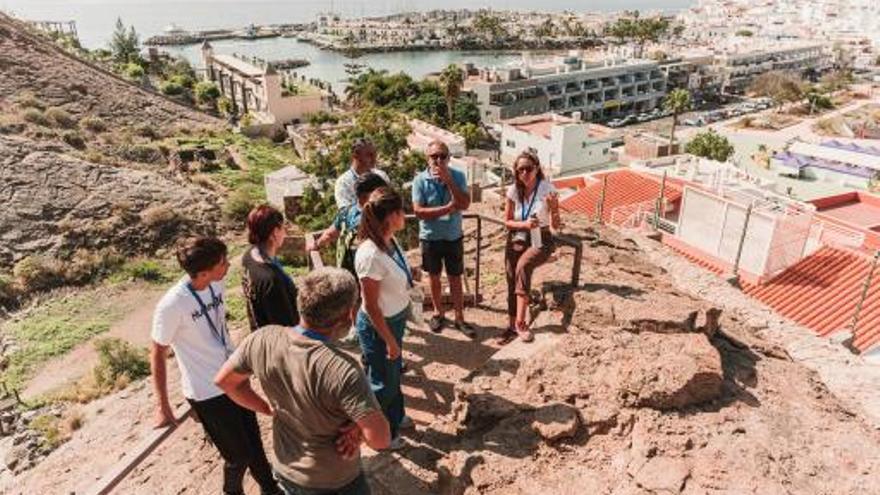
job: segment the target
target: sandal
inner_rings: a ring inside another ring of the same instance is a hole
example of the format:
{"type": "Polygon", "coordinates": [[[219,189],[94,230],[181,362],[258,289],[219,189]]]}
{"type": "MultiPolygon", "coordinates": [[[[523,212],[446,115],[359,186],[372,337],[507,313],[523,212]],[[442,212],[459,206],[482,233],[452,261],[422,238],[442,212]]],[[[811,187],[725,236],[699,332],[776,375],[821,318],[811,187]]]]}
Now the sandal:
{"type": "Polygon", "coordinates": [[[433,315],[430,319],[428,323],[429,329],[434,333],[440,333],[445,323],[445,318],[441,316],[437,315],[433,315]]]}
{"type": "Polygon", "coordinates": [[[528,328],[525,323],[519,324],[518,322],[516,332],[520,340],[526,343],[532,342],[534,339],[532,332],[528,328]]]}
{"type": "Polygon", "coordinates": [[[503,346],[511,342],[517,338],[517,332],[512,328],[508,327],[503,333],[496,338],[496,343],[503,346]]]}
{"type": "Polygon", "coordinates": [[[455,321],[453,325],[454,328],[462,332],[466,336],[470,338],[476,338],[476,331],[472,325],[464,321],[455,321]]]}

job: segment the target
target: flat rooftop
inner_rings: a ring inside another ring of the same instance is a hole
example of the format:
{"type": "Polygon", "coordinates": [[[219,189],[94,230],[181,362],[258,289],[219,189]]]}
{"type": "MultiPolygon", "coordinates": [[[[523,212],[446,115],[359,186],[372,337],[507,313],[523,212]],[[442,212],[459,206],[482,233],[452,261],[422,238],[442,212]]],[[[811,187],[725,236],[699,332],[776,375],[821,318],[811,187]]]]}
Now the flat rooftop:
{"type": "Polygon", "coordinates": [[[866,229],[880,232],[880,206],[874,205],[856,200],[827,208],[818,210],[824,215],[835,218],[841,221],[861,227],[866,229]]]}
{"type": "Polygon", "coordinates": [[[264,71],[262,68],[258,67],[232,55],[222,54],[212,56],[215,61],[249,77],[258,77],[263,75],[264,71]]]}
{"type": "Polygon", "coordinates": [[[604,126],[586,123],[566,116],[549,114],[543,114],[535,116],[530,116],[518,117],[502,121],[503,124],[509,125],[523,132],[549,139],[551,135],[551,130],[554,126],[559,125],[579,124],[584,126],[587,137],[595,139],[600,139],[611,138],[615,133],[613,129],[604,126]]]}

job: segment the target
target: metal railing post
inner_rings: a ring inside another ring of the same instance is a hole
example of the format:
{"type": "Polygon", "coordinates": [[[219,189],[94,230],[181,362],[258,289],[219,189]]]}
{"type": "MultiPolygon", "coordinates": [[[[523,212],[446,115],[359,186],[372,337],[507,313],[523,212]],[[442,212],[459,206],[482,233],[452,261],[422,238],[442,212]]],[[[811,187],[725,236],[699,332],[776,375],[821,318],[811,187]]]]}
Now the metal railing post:
{"type": "Polygon", "coordinates": [[[608,178],[607,173],[603,178],[602,187],[596,209],[596,222],[602,225],[603,221],[603,214],[608,178]]]}
{"type": "Polygon", "coordinates": [[[476,256],[475,279],[475,295],[474,306],[477,307],[480,303],[480,283],[482,239],[482,217],[478,215],[476,218],[477,224],[477,239],[476,256]]]}
{"type": "Polygon", "coordinates": [[[739,267],[741,260],[742,253],[752,211],[753,205],[750,203],[746,211],[743,227],[738,246],[733,269],[733,276],[731,282],[737,286],[739,283],[739,267]]]}
{"type": "Polygon", "coordinates": [[[880,259],[880,249],[878,249],[874,255],[868,275],[862,288],[861,294],[856,307],[853,317],[850,329],[850,332],[854,339],[861,311],[865,300],[866,300],[869,289],[872,283],[873,278],[878,262],[880,259]]]}
{"type": "Polygon", "coordinates": [[[665,187],[666,185],[667,173],[668,172],[664,171],[662,177],[658,197],[656,201],[655,209],[654,214],[654,227],[655,233],[659,228],[660,212],[662,207],[665,211],[664,204],[665,187]]]}

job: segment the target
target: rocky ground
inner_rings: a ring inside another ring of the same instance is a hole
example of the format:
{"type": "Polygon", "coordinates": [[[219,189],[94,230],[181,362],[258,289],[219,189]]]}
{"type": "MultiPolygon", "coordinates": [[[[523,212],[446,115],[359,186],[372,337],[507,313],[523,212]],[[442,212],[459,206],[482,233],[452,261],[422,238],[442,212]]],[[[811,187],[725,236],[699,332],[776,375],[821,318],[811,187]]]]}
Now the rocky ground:
{"type": "MultiPolygon", "coordinates": [[[[555,260],[538,271],[535,286],[542,288],[536,302],[535,344],[514,343],[501,349],[490,340],[504,326],[501,256],[497,234],[489,234],[483,255],[484,307],[468,313],[480,330],[477,342],[447,331],[438,336],[413,325],[405,343],[405,356],[415,370],[404,378],[408,407],[419,427],[407,437],[410,446],[396,454],[366,452],[365,463],[375,493],[401,494],[428,493],[598,493],[615,494],[872,493],[880,478],[880,436],[855,395],[840,399],[823,380],[826,374],[810,369],[827,356],[815,351],[808,367],[755,321],[768,316],[761,307],[714,299],[727,288],[721,279],[694,274],[676,265],[671,253],[653,244],[573,221],[569,229],[585,242],[581,284],[573,292],[559,282],[571,276],[571,249],[561,248],[555,260]]],[[[85,408],[83,428],[35,468],[8,479],[9,493],[35,493],[53,488],[78,494],[148,434],[152,399],[148,386],[140,385],[85,408]]],[[[198,424],[188,421],[120,485],[120,493],[214,493],[218,487],[222,468],[211,446],[204,444],[198,424]]],[[[836,366],[856,372],[866,366],[856,358],[836,366]]],[[[800,329],[781,326],[793,338],[800,329]]]]}
{"type": "Polygon", "coordinates": [[[5,207],[0,213],[0,271],[7,271],[30,254],[69,259],[77,249],[94,250],[111,246],[123,253],[148,252],[167,242],[171,234],[212,229],[219,220],[215,195],[169,174],[164,150],[155,141],[180,128],[186,132],[216,126],[219,121],[128,83],[89,63],[76,59],[4,14],[0,14],[0,196],[5,207]]]}

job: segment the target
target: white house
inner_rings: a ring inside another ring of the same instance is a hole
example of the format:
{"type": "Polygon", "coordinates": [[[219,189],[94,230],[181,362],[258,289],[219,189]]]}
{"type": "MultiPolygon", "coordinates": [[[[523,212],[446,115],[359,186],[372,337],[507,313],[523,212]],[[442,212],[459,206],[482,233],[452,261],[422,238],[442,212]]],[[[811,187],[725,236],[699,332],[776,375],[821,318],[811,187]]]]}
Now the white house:
{"type": "Polygon", "coordinates": [[[279,126],[306,119],[309,115],[329,108],[328,96],[320,89],[285,74],[279,74],[271,64],[261,64],[258,60],[233,55],[215,54],[210,44],[206,41],[202,47],[202,55],[205,66],[205,75],[208,80],[216,82],[222,94],[231,100],[234,112],[242,115],[249,114],[256,118],[258,124],[279,126]]]}
{"type": "Polygon", "coordinates": [[[418,119],[409,119],[411,131],[407,138],[407,144],[411,149],[423,152],[426,150],[427,145],[434,141],[440,141],[446,144],[451,155],[455,157],[460,157],[465,155],[466,151],[465,139],[460,135],[418,119]]]}
{"type": "Polygon", "coordinates": [[[605,127],[583,122],[578,118],[572,118],[550,113],[540,115],[519,117],[502,121],[501,140],[501,159],[508,164],[521,152],[530,148],[537,153],[543,167],[554,175],[562,175],[591,172],[607,168],[614,160],[610,151],[616,136],[614,132],[605,127]]]}

